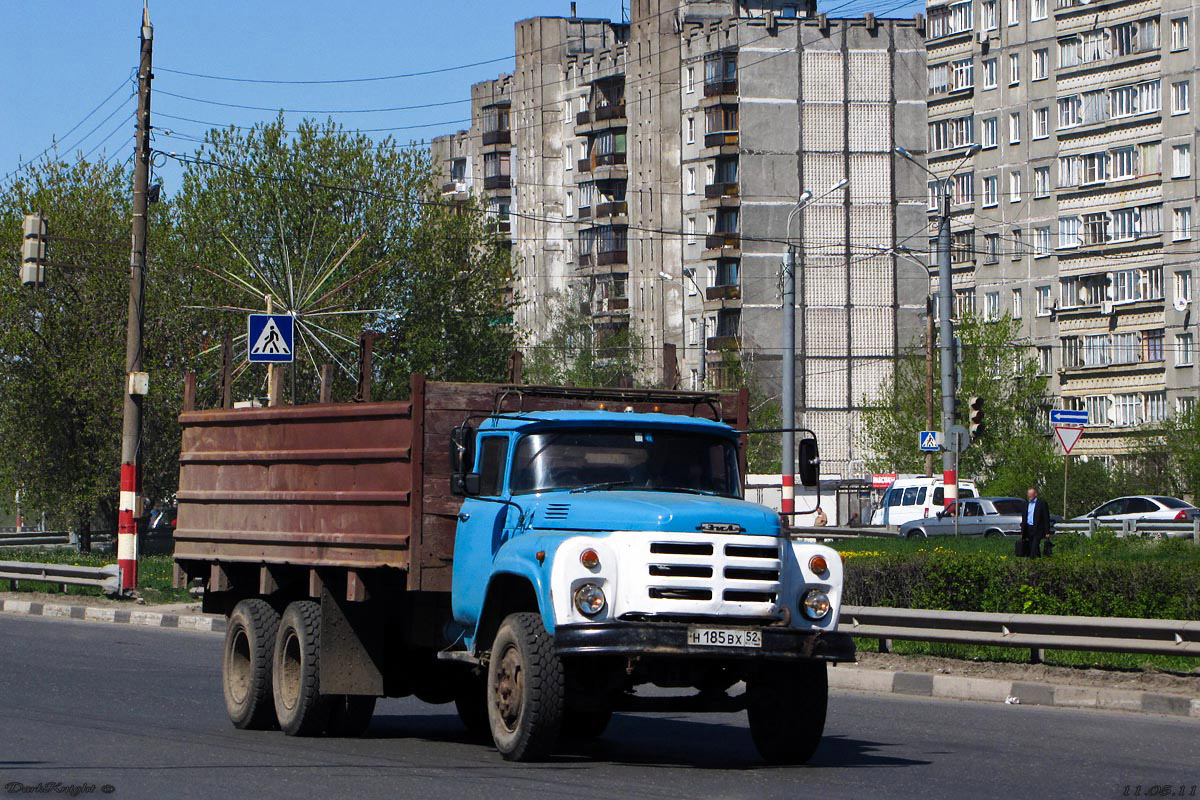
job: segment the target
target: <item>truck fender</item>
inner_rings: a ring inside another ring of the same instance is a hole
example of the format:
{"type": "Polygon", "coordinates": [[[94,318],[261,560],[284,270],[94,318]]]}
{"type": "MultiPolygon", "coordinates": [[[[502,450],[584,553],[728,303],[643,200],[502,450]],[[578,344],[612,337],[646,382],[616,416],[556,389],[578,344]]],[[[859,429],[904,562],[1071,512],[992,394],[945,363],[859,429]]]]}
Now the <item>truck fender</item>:
{"type": "Polygon", "coordinates": [[[511,614],[522,612],[535,612],[540,614],[548,631],[553,632],[553,614],[548,596],[542,589],[540,578],[529,569],[521,569],[517,571],[497,571],[490,579],[477,626],[468,643],[471,650],[478,652],[489,649],[495,635],[504,619],[511,614]]]}

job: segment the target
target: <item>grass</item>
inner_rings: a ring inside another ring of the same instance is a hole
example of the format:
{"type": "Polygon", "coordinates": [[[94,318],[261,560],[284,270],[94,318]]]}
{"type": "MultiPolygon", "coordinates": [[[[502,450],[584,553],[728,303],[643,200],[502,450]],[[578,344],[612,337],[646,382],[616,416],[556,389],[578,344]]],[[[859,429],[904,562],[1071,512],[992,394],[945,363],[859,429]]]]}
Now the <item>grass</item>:
{"type": "MultiPolygon", "coordinates": [[[[1156,541],[1144,538],[1120,538],[1112,536],[1101,536],[1091,539],[1081,534],[1063,533],[1051,537],[1055,544],[1054,559],[1068,558],[1079,560],[1105,560],[1118,559],[1124,562],[1143,562],[1166,561],[1200,565],[1200,548],[1187,539],[1172,539],[1165,541],[1156,541]]],[[[860,540],[839,540],[832,544],[850,564],[856,559],[869,559],[887,556],[909,556],[940,551],[996,557],[1015,558],[1015,537],[990,538],[949,536],[930,539],[906,539],[895,537],[865,537],[860,540]]]]}
{"type": "MultiPolygon", "coordinates": [[[[152,555],[139,558],[138,579],[139,594],[150,604],[183,602],[193,599],[186,590],[172,589],[173,560],[170,555],[152,555]]],[[[0,552],[0,560],[98,567],[116,563],[115,554],[94,552],[90,554],[84,554],[68,548],[23,548],[0,552]]],[[[58,592],[59,584],[21,580],[17,592],[58,592]]],[[[65,595],[74,595],[104,596],[98,588],[67,585],[65,595]]]]}

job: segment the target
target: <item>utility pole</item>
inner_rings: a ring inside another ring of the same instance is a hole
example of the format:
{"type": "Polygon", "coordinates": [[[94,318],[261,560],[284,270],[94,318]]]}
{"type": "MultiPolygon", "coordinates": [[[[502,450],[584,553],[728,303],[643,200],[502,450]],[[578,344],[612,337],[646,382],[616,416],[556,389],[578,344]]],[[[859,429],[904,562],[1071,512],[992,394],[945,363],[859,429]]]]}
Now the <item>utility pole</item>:
{"type": "MultiPolygon", "coordinates": [[[[952,503],[956,503],[958,494],[957,467],[958,441],[951,441],[950,431],[955,421],[954,409],[955,391],[955,363],[953,351],[954,335],[952,317],[953,291],[952,286],[950,192],[948,182],[941,182],[937,244],[937,257],[939,281],[938,293],[940,324],[940,337],[942,407],[944,504],[947,508],[952,503]]],[[[955,515],[957,520],[958,510],[956,505],[955,515]]]]}
{"type": "Polygon", "coordinates": [[[794,497],[795,455],[794,433],[795,423],[795,363],[796,247],[789,243],[783,267],[783,287],[782,298],[783,320],[782,349],[782,420],[781,453],[781,511],[790,526],[794,523],[794,497]]]}
{"type": "Polygon", "coordinates": [[[133,214],[131,239],[130,290],[127,328],[126,383],[124,390],[117,556],[123,592],[137,587],[137,520],[141,515],[141,438],[143,398],[148,387],[143,369],[143,351],[142,340],[144,317],[143,291],[146,260],[147,225],[150,155],[150,116],[153,28],[150,22],[148,6],[144,6],[140,34],[140,53],[136,143],[133,184],[133,214]]]}
{"type": "MultiPolygon", "coordinates": [[[[934,396],[933,392],[934,382],[934,377],[935,343],[936,339],[934,305],[932,296],[927,296],[926,305],[927,326],[926,335],[926,430],[934,430],[934,396]]],[[[933,477],[933,453],[928,451],[925,455],[925,469],[926,477],[933,477]]]]}

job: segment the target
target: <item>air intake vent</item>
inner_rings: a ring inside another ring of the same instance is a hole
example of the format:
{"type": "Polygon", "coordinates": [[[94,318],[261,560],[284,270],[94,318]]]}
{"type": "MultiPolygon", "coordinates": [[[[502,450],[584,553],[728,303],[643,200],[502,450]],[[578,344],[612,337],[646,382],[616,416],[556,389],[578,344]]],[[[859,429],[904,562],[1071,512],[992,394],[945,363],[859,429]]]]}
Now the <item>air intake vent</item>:
{"type": "Polygon", "coordinates": [[[552,520],[562,520],[567,518],[570,508],[570,504],[548,504],[543,515],[545,519],[552,520]]]}

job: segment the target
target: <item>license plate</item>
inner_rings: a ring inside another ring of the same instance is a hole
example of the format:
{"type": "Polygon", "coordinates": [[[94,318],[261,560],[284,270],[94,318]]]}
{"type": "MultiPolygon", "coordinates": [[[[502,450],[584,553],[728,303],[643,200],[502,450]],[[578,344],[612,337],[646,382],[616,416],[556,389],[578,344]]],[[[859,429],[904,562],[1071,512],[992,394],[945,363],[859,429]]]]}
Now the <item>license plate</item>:
{"type": "Polygon", "coordinates": [[[761,648],[762,644],[761,631],[752,629],[709,628],[705,627],[690,626],[688,630],[688,645],[697,646],[761,648]]]}

